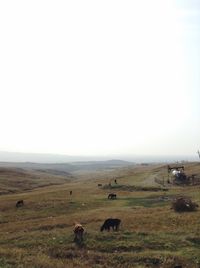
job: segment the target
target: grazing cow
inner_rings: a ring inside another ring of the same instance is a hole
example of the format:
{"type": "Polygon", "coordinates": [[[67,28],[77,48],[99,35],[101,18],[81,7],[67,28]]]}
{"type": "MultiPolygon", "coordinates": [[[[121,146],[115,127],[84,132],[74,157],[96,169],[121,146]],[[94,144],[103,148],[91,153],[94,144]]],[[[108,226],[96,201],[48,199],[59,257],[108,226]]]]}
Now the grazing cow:
{"type": "Polygon", "coordinates": [[[98,187],[101,187],[102,185],[103,184],[98,184],[98,187]]]}
{"type": "Polygon", "coordinates": [[[113,230],[114,231],[118,231],[120,223],[121,223],[121,220],[119,219],[114,219],[110,218],[106,220],[105,220],[104,224],[101,226],[100,231],[102,232],[104,230],[110,231],[111,226],[113,230]]]}
{"type": "Polygon", "coordinates": [[[22,207],[24,205],[24,201],[22,200],[18,200],[20,201],[17,201],[16,205],[17,209],[18,207],[22,207]]]}
{"type": "Polygon", "coordinates": [[[75,242],[79,242],[83,241],[83,237],[84,229],[82,225],[77,223],[76,225],[75,223],[74,232],[75,235],[74,240],[75,242]]]}
{"type": "Polygon", "coordinates": [[[117,197],[117,195],[113,193],[112,193],[108,195],[108,199],[116,199],[117,197]]]}

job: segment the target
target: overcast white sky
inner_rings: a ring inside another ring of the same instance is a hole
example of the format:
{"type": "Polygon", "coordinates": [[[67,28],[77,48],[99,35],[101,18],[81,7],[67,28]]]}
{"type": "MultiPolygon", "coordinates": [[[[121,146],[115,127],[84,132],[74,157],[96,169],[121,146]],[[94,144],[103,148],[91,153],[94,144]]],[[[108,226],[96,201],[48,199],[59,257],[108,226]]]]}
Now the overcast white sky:
{"type": "Polygon", "coordinates": [[[0,1],[0,109],[0,151],[9,151],[51,153],[59,153],[73,155],[138,154],[152,155],[161,154],[195,154],[200,147],[200,1],[196,0],[179,1],[171,0],[162,1],[158,0],[114,0],[46,1],[42,0],[26,1],[8,1],[0,1]]]}

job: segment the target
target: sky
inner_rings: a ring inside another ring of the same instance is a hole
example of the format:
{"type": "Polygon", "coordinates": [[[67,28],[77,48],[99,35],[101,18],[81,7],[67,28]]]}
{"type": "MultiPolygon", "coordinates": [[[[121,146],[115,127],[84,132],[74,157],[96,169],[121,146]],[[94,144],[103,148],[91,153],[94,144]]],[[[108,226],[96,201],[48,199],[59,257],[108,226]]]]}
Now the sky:
{"type": "Polygon", "coordinates": [[[106,155],[110,154],[167,155],[195,155],[200,146],[200,8],[200,0],[169,0],[165,1],[155,0],[106,0],[96,1],[92,0],[54,1],[50,0],[18,1],[9,0],[0,2],[0,132],[0,151],[67,154],[72,155],[106,155]]]}

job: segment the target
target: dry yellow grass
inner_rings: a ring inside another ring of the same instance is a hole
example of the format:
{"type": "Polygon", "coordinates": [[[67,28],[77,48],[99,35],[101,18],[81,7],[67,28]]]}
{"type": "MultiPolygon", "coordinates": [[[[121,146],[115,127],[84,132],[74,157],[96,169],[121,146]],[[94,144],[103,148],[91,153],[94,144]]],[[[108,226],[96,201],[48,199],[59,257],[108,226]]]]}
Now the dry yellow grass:
{"type": "MultiPolygon", "coordinates": [[[[130,191],[120,188],[106,189],[98,188],[97,183],[107,184],[113,177],[118,175],[118,185],[140,185],[149,187],[148,180],[152,181],[152,176],[166,176],[166,167],[162,165],[151,166],[131,167],[108,173],[94,174],[84,174],[80,179],[63,184],[36,189],[32,191],[0,196],[0,267],[56,267],[60,268],[65,267],[164,267],[172,267],[180,263],[184,267],[200,267],[200,209],[195,212],[185,213],[177,213],[170,209],[172,198],[177,195],[184,195],[189,196],[200,205],[200,186],[178,187],[170,186],[169,191],[130,191]],[[99,229],[104,220],[109,217],[118,217],[123,221],[119,232],[101,233],[99,229]],[[75,221],[81,222],[86,229],[83,245],[76,245],[73,241],[73,225],[75,221]],[[107,194],[114,190],[117,194],[117,200],[107,200],[107,194]],[[20,199],[24,200],[25,206],[17,209],[14,204],[20,199]],[[70,190],[74,191],[72,196],[68,195],[70,190]]],[[[187,168],[190,173],[194,168],[196,173],[200,173],[200,164],[188,164],[187,168]]]]}

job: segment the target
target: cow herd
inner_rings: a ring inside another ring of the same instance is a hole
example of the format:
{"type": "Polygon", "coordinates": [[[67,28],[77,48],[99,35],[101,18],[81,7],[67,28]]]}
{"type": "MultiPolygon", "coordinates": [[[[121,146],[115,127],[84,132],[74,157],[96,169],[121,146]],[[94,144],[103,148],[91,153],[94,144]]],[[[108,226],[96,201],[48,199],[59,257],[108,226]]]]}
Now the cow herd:
{"type": "MultiPolygon", "coordinates": [[[[105,220],[103,224],[100,228],[101,233],[103,230],[110,231],[111,228],[114,231],[118,231],[121,221],[122,220],[118,219],[109,218],[105,220]]],[[[80,223],[76,223],[74,229],[74,233],[75,237],[74,238],[74,242],[82,242],[83,240],[84,228],[80,223]]],[[[111,194],[108,194],[108,199],[116,199],[117,197],[117,195],[113,193],[109,193],[111,194]]]]}
{"type": "MultiPolygon", "coordinates": [[[[105,220],[103,224],[100,228],[100,230],[101,232],[105,230],[109,232],[111,228],[113,231],[117,231],[119,230],[119,226],[122,220],[118,219],[109,218],[105,220]]],[[[74,237],[74,242],[82,242],[83,240],[84,228],[80,223],[76,223],[73,231],[75,236],[74,237]]],[[[20,200],[16,202],[16,208],[18,208],[24,206],[24,200],[20,200]]],[[[108,199],[116,199],[117,197],[117,195],[113,193],[109,193],[111,194],[108,194],[108,199]]],[[[70,195],[72,195],[72,191],[70,191],[70,195]]]]}
{"type": "MultiPolygon", "coordinates": [[[[100,228],[100,230],[101,232],[105,230],[108,231],[112,228],[113,231],[117,231],[119,230],[119,226],[122,220],[118,219],[109,218],[105,220],[103,224],[100,228]]],[[[80,223],[76,223],[74,227],[74,233],[75,237],[74,238],[74,242],[75,242],[79,243],[83,241],[84,228],[80,223]]]]}

